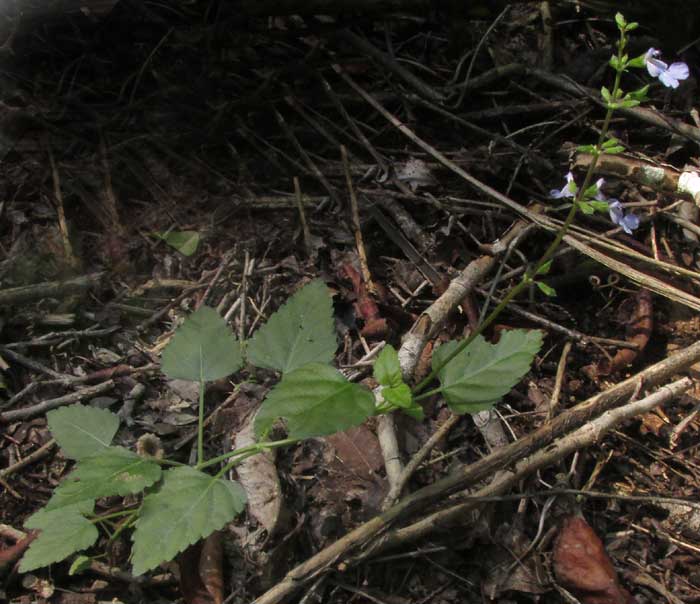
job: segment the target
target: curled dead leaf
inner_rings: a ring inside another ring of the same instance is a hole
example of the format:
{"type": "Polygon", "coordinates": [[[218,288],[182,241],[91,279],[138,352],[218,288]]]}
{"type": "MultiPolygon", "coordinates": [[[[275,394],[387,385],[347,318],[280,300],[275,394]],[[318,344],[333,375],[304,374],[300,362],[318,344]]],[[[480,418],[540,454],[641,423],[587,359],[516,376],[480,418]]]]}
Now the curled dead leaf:
{"type": "MultiPolygon", "coordinates": [[[[239,482],[243,487],[247,494],[249,514],[267,531],[268,535],[272,535],[278,530],[281,521],[283,500],[281,486],[275,463],[274,451],[267,451],[242,460],[236,467],[239,482]]],[[[256,443],[253,425],[253,414],[235,436],[235,448],[239,449],[256,443]]]]}
{"type": "Polygon", "coordinates": [[[553,563],[555,575],[559,584],[579,599],[582,604],[635,604],[632,596],[620,585],[617,574],[602,542],[584,518],[576,515],[565,518],[555,543],[553,553],[553,563]]]}

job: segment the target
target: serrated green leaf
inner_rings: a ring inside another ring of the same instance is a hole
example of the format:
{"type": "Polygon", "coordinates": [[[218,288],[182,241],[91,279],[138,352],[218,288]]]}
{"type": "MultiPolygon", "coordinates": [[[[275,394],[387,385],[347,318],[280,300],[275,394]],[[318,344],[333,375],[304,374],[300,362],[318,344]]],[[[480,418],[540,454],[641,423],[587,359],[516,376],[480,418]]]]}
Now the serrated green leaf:
{"type": "Polygon", "coordinates": [[[164,241],[170,246],[185,256],[192,256],[196,251],[200,241],[200,234],[196,231],[168,231],[166,232],[155,232],[154,235],[164,241]]]}
{"type": "Polygon", "coordinates": [[[162,370],[169,378],[196,381],[212,381],[225,377],[238,370],[242,364],[242,357],[239,343],[224,320],[213,308],[202,306],[188,317],[177,330],[162,354],[162,370]]]}
{"type": "Polygon", "coordinates": [[[272,369],[287,373],[299,368],[309,363],[331,363],[337,348],[333,317],[332,302],[329,290],[321,280],[315,280],[305,286],[291,297],[255,334],[249,344],[247,353],[249,361],[258,367],[272,369]]]}
{"type": "Polygon", "coordinates": [[[107,410],[76,404],[70,406],[57,409],[47,413],[47,420],[50,431],[67,457],[78,460],[88,456],[97,454],[109,446],[119,427],[119,419],[117,415],[107,410]]]}
{"type": "Polygon", "coordinates": [[[72,562],[68,572],[69,576],[73,576],[81,573],[89,569],[91,565],[92,559],[91,557],[84,555],[78,555],[72,562]]]}
{"type": "Polygon", "coordinates": [[[375,403],[373,394],[365,388],[349,381],[333,367],[317,363],[312,363],[285,375],[282,379],[270,392],[264,401],[255,419],[255,432],[259,437],[268,433],[275,420],[281,417],[286,419],[289,438],[302,439],[339,432],[360,424],[367,418],[374,414],[375,403]]]}
{"type": "Polygon", "coordinates": [[[374,377],[380,385],[390,387],[396,387],[403,383],[403,379],[399,361],[398,354],[394,347],[390,345],[386,345],[379,353],[373,367],[373,373],[374,377]]]}
{"type": "Polygon", "coordinates": [[[190,467],[184,466],[164,471],[162,487],[157,491],[145,497],[133,535],[132,563],[134,575],[140,575],[166,561],[172,560],[179,552],[222,527],[244,509],[246,501],[245,491],[238,483],[213,477],[190,467]]]}
{"type": "Polygon", "coordinates": [[[381,391],[381,395],[384,400],[420,422],[424,419],[424,412],[422,407],[417,403],[413,401],[412,392],[407,384],[402,383],[395,387],[384,387],[381,391]]]}
{"type": "Polygon", "coordinates": [[[54,492],[60,497],[49,502],[45,509],[48,511],[71,505],[86,500],[93,501],[98,498],[116,495],[123,496],[140,492],[160,479],[161,467],[151,459],[142,457],[126,449],[119,447],[109,447],[103,453],[80,460],[75,470],[54,492]]]}
{"type": "Polygon", "coordinates": [[[94,500],[86,500],[70,505],[65,506],[60,504],[64,495],[54,490],[54,493],[45,507],[32,514],[24,523],[25,528],[32,529],[43,529],[60,522],[63,516],[73,514],[84,515],[88,515],[92,513],[94,509],[94,500]],[[51,509],[47,509],[52,503],[54,507],[51,509]]]}
{"type": "Polygon", "coordinates": [[[381,389],[381,394],[385,401],[386,401],[397,407],[404,408],[410,408],[413,404],[412,394],[408,384],[402,383],[392,387],[385,387],[381,389]]]}
{"type": "Polygon", "coordinates": [[[539,289],[546,295],[550,297],[556,297],[556,290],[544,282],[540,281],[537,281],[536,284],[539,289]]]}
{"type": "MultiPolygon", "coordinates": [[[[471,413],[491,407],[516,384],[529,369],[535,354],[539,351],[542,344],[542,332],[535,330],[512,330],[504,333],[497,344],[490,344],[480,335],[464,350],[439,371],[441,389],[451,409],[457,413],[471,413]]],[[[436,349],[433,355],[433,367],[437,367],[458,345],[458,341],[451,341],[436,349]]]]}
{"type": "Polygon", "coordinates": [[[93,545],[98,537],[98,529],[88,520],[76,511],[61,510],[55,521],[42,527],[42,531],[36,539],[31,543],[20,564],[20,572],[27,572],[62,560],[73,553],[87,548],[93,545]]]}

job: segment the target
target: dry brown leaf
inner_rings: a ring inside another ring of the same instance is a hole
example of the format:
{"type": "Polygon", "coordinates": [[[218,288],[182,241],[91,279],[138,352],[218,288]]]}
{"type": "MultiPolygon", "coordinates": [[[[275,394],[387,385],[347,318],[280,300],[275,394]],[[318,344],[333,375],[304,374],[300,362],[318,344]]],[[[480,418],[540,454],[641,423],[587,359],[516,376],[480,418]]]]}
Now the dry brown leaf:
{"type": "Polygon", "coordinates": [[[604,545],[585,519],[579,516],[570,516],[565,519],[554,546],[553,557],[554,571],[559,584],[579,599],[582,604],[634,604],[634,599],[620,584],[615,570],[605,550],[604,545]]]}
{"type": "MultiPolygon", "coordinates": [[[[248,503],[249,514],[271,535],[277,531],[281,522],[283,502],[281,486],[275,463],[274,451],[267,451],[242,460],[236,467],[238,479],[246,492],[248,503]]],[[[251,415],[243,427],[235,436],[234,448],[238,449],[256,443],[253,425],[254,415],[251,415]]]]}

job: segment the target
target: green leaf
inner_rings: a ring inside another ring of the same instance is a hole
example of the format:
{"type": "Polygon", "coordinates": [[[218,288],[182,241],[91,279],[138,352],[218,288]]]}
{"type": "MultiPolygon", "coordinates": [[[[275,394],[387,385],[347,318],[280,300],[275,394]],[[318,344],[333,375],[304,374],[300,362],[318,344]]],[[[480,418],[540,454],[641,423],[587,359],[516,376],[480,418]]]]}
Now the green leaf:
{"type": "Polygon", "coordinates": [[[151,459],[142,457],[126,449],[119,447],[110,447],[100,454],[80,460],[75,470],[55,491],[61,498],[49,502],[45,509],[49,511],[87,500],[92,501],[98,498],[116,495],[123,496],[140,492],[160,479],[161,467],[151,459]]]}
{"type": "Polygon", "coordinates": [[[264,401],[255,419],[255,432],[259,437],[267,434],[277,418],[286,418],[289,438],[302,439],[339,432],[360,424],[368,417],[374,414],[375,403],[373,394],[365,388],[349,381],[333,367],[317,363],[313,363],[284,375],[281,381],[273,388],[264,401]]]}
{"type": "Polygon", "coordinates": [[[633,58],[628,61],[628,67],[642,68],[646,67],[646,53],[645,53],[633,58]]]}
{"type": "Polygon", "coordinates": [[[154,235],[164,241],[170,246],[185,256],[192,256],[196,251],[200,241],[200,234],[196,231],[168,231],[166,232],[155,232],[154,235]]]}
{"type": "Polygon", "coordinates": [[[403,383],[393,387],[382,387],[381,394],[384,400],[399,408],[409,408],[413,406],[413,402],[411,390],[407,384],[403,383]]]}
{"type": "Polygon", "coordinates": [[[89,569],[91,565],[92,559],[91,557],[84,555],[78,555],[73,561],[68,572],[69,576],[73,576],[81,573],[89,569]]]}
{"type": "Polygon", "coordinates": [[[293,371],[309,363],[331,363],[337,348],[330,291],[322,281],[316,279],[305,286],[291,297],[255,334],[248,347],[248,359],[256,366],[280,371],[284,373],[293,371]]]}
{"type": "Polygon", "coordinates": [[[609,61],[610,66],[615,70],[619,70],[620,61],[617,55],[612,55],[609,61]]]}
{"type": "Polygon", "coordinates": [[[598,195],[599,191],[597,184],[593,184],[588,187],[584,192],[582,196],[585,199],[590,199],[595,198],[596,195],[598,195]]]}
{"type": "Polygon", "coordinates": [[[43,529],[59,522],[63,516],[72,514],[87,515],[92,514],[94,509],[94,501],[86,500],[67,506],[60,505],[63,499],[63,495],[56,490],[45,507],[32,514],[24,523],[25,528],[32,529],[43,529]],[[53,509],[48,509],[50,505],[53,509]]]}
{"type": "Polygon", "coordinates": [[[543,264],[538,269],[536,272],[537,275],[541,275],[548,274],[551,268],[552,264],[552,260],[548,260],[543,264]]]}
{"type": "Polygon", "coordinates": [[[640,105],[640,101],[635,99],[628,98],[624,100],[623,100],[616,104],[616,108],[628,108],[635,107],[639,105],[640,105]]]}
{"type": "Polygon", "coordinates": [[[608,103],[610,103],[612,99],[611,94],[608,88],[604,86],[601,89],[601,94],[603,99],[608,103]]]}
{"type": "Polygon", "coordinates": [[[615,21],[618,27],[621,31],[624,31],[627,24],[624,16],[619,12],[618,11],[615,15],[615,21]]]}
{"type": "Polygon", "coordinates": [[[537,281],[536,284],[539,289],[546,295],[550,297],[556,297],[556,290],[544,282],[540,281],[537,281]]]}
{"type": "Polygon", "coordinates": [[[204,537],[221,528],[244,509],[246,501],[245,491],[238,483],[213,477],[190,467],[182,466],[164,472],[162,486],[158,491],[145,497],[133,535],[132,561],[134,575],[140,575],[166,561],[172,560],[177,554],[204,537]]]}
{"type": "Polygon", "coordinates": [[[60,513],[56,512],[55,521],[44,524],[38,537],[31,543],[20,564],[20,572],[27,572],[62,560],[73,553],[87,548],[93,545],[98,537],[98,530],[91,522],[75,510],[62,510],[60,513]]]}
{"type": "Polygon", "coordinates": [[[381,391],[381,395],[384,400],[417,420],[421,422],[424,417],[424,412],[421,406],[413,401],[412,392],[407,384],[402,383],[394,387],[384,387],[381,391]]]}
{"type": "Polygon", "coordinates": [[[177,330],[162,354],[162,370],[169,378],[196,381],[211,381],[228,376],[238,370],[242,364],[240,345],[224,320],[213,308],[202,306],[188,317],[177,330]]]}
{"type": "Polygon", "coordinates": [[[614,137],[610,137],[602,144],[602,148],[605,149],[616,146],[619,142],[619,140],[614,137]]]}
{"type": "Polygon", "coordinates": [[[647,95],[649,88],[648,84],[637,90],[629,92],[627,96],[632,99],[642,102],[648,99],[647,95]]]}
{"type": "Polygon", "coordinates": [[[577,147],[577,152],[582,153],[597,154],[598,150],[596,146],[594,145],[582,145],[577,147]]]}
{"type": "Polygon", "coordinates": [[[619,146],[615,146],[607,148],[604,152],[607,154],[618,154],[624,152],[625,148],[622,146],[617,145],[619,146]]]}
{"type": "Polygon", "coordinates": [[[374,377],[380,385],[391,387],[396,387],[403,383],[403,379],[399,361],[398,354],[394,347],[390,345],[386,345],[380,352],[374,364],[373,369],[374,377]]]}
{"type": "MultiPolygon", "coordinates": [[[[470,345],[439,371],[442,391],[451,409],[457,413],[471,413],[491,407],[516,384],[528,370],[535,355],[542,345],[542,332],[535,330],[512,330],[504,333],[497,344],[490,344],[482,336],[478,336],[470,345]]],[[[433,355],[433,367],[437,367],[458,345],[458,341],[451,341],[436,349],[433,355]]]]}
{"type": "Polygon", "coordinates": [[[609,210],[609,205],[607,201],[593,200],[587,203],[594,211],[602,213],[607,213],[609,210]]]}
{"type": "Polygon", "coordinates": [[[632,31],[638,28],[639,27],[639,23],[637,22],[631,22],[626,25],[626,30],[627,32],[632,31]]]}
{"type": "Polygon", "coordinates": [[[590,215],[594,213],[594,210],[590,202],[583,201],[579,201],[578,204],[579,209],[581,210],[584,215],[590,215]]]}
{"type": "Polygon", "coordinates": [[[47,420],[50,431],[67,457],[78,460],[99,453],[109,446],[119,427],[119,419],[117,415],[107,410],[76,404],[70,406],[57,409],[47,413],[47,420]]]}

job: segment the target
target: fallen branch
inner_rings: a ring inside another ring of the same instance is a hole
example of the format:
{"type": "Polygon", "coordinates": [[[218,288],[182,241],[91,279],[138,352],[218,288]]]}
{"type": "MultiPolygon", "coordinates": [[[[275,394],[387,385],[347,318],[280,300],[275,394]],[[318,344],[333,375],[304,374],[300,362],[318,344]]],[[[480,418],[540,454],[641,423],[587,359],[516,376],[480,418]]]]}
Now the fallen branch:
{"type": "Polygon", "coordinates": [[[0,414],[0,425],[19,420],[23,420],[32,417],[43,414],[51,410],[65,405],[79,402],[110,390],[114,387],[115,381],[110,379],[104,382],[78,390],[70,394],[59,397],[53,399],[49,399],[35,405],[7,412],[0,414]]]}
{"type": "Polygon", "coordinates": [[[50,297],[64,298],[72,294],[79,294],[100,285],[106,273],[102,272],[98,272],[66,280],[46,282],[2,290],[0,290],[0,306],[23,303],[50,297]]]}
{"type": "Polygon", "coordinates": [[[560,438],[528,458],[516,462],[513,468],[501,472],[497,478],[486,486],[465,497],[466,501],[431,514],[408,526],[394,530],[383,535],[372,545],[371,551],[363,552],[352,563],[383,551],[413,542],[439,530],[447,529],[463,522],[466,514],[483,503],[483,498],[496,496],[504,493],[526,477],[553,464],[572,453],[593,445],[605,434],[624,421],[645,413],[677,397],[692,386],[690,378],[685,377],[661,388],[643,399],[606,412],[575,431],[560,438]]]}
{"type": "Polygon", "coordinates": [[[381,534],[386,532],[397,522],[456,492],[463,490],[496,473],[522,461],[526,457],[534,454],[545,455],[547,450],[536,453],[554,440],[583,426],[601,414],[617,406],[621,400],[632,395],[641,383],[646,387],[658,385],[700,360],[700,342],[696,342],[673,356],[651,366],[622,382],[564,412],[532,433],[439,481],[412,494],[388,510],[353,530],[344,537],[319,552],[289,572],[279,583],[255,600],[255,604],[277,604],[283,601],[332,566],[350,558],[381,534]]]}

